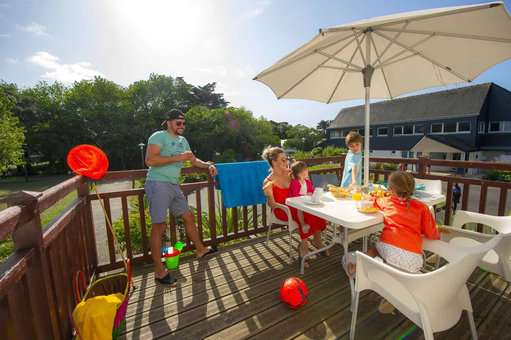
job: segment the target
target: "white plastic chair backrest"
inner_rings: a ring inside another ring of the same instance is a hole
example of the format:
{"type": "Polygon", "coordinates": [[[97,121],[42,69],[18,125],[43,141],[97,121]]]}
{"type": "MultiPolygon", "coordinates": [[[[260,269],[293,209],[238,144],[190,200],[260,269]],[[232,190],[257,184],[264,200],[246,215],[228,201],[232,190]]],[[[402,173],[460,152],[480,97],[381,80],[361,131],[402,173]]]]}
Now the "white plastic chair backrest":
{"type": "Polygon", "coordinates": [[[503,265],[504,276],[508,279],[511,278],[511,216],[498,216],[488,215],[466,211],[458,211],[454,216],[452,227],[462,228],[466,223],[481,223],[490,227],[503,236],[503,239],[495,249],[503,265]]]}
{"type": "Polygon", "coordinates": [[[312,174],[311,173],[310,178],[314,186],[322,188],[329,184],[333,185],[338,186],[340,182],[339,179],[335,173],[327,173],[325,174],[312,174]]]}
{"type": "MultiPolygon", "coordinates": [[[[493,238],[489,241],[476,247],[468,248],[461,248],[456,250],[462,253],[458,258],[444,266],[432,272],[421,274],[413,274],[404,272],[389,266],[370,257],[364,254],[357,253],[357,268],[356,291],[375,288],[369,278],[372,276],[371,271],[387,272],[390,275],[378,275],[379,278],[386,278],[389,282],[377,282],[377,285],[384,287],[386,285],[400,288],[390,293],[397,299],[410,299],[412,296],[414,301],[419,301],[430,313],[437,312],[440,316],[445,308],[451,304],[456,304],[458,294],[465,286],[467,280],[479,263],[481,259],[488,250],[494,248],[500,241],[503,236],[499,235],[493,238]]],[[[419,306],[414,306],[415,312],[419,313],[419,306]]]]}
{"type": "Polygon", "coordinates": [[[441,180],[432,180],[415,178],[415,181],[416,185],[419,184],[423,184],[425,187],[424,191],[435,194],[437,194],[441,195],[442,193],[442,184],[441,180]]]}

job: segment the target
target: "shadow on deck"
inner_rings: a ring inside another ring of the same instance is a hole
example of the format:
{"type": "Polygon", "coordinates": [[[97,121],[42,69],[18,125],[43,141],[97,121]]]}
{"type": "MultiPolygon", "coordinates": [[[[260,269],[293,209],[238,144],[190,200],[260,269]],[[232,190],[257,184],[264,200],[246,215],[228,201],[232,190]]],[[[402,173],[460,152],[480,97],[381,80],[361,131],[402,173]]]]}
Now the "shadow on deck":
{"type": "MultiPolygon", "coordinates": [[[[348,338],[351,318],[349,283],[340,266],[341,247],[335,246],[331,256],[315,259],[303,278],[310,290],[309,303],[295,312],[279,301],[278,290],[284,279],[290,276],[299,276],[298,264],[294,260],[290,265],[286,252],[287,247],[282,235],[277,235],[267,247],[262,237],[223,248],[218,254],[207,261],[188,260],[183,262],[178,273],[179,284],[167,290],[155,285],[150,267],[138,267],[134,277],[135,290],[128,308],[124,338],[131,339],[171,338],[180,339],[238,339],[251,337],[266,340],[295,338],[302,339],[321,339],[348,338]]],[[[480,339],[511,339],[511,286],[500,278],[477,269],[470,278],[469,285],[480,339]]],[[[367,293],[361,298],[357,330],[357,339],[416,339],[423,338],[421,329],[415,326],[397,311],[393,314],[380,314],[377,308],[381,298],[374,293],[367,293]]],[[[471,334],[464,314],[456,326],[448,331],[435,334],[435,339],[469,339],[471,334]]]]}

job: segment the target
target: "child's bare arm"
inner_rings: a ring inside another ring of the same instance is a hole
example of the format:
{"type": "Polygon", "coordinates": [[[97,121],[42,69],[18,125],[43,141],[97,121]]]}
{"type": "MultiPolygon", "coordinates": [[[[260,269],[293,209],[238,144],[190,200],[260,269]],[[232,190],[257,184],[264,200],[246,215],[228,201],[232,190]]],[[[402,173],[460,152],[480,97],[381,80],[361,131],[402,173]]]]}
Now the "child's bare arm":
{"type": "Polygon", "coordinates": [[[352,169],[352,175],[351,182],[351,186],[356,186],[357,184],[357,170],[358,172],[357,166],[353,166],[352,169]]]}

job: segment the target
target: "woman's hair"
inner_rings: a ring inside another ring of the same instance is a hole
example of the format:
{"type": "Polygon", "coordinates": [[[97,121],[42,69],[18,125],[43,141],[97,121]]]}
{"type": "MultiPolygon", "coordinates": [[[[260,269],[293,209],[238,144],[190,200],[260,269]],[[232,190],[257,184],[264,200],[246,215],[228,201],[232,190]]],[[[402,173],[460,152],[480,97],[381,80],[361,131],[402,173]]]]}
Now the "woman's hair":
{"type": "Polygon", "coordinates": [[[293,176],[293,177],[297,179],[299,174],[304,170],[307,169],[307,165],[305,162],[301,161],[296,161],[291,165],[291,169],[293,176]]]}
{"type": "Polygon", "coordinates": [[[284,153],[284,151],[282,148],[278,147],[275,147],[269,146],[265,148],[262,153],[262,158],[267,161],[271,167],[273,167],[272,162],[272,161],[276,160],[279,154],[284,153]]]}
{"type": "Polygon", "coordinates": [[[413,194],[415,189],[415,181],[413,177],[410,173],[399,171],[397,171],[390,174],[388,181],[388,187],[399,197],[403,199],[409,200],[413,194]]]}

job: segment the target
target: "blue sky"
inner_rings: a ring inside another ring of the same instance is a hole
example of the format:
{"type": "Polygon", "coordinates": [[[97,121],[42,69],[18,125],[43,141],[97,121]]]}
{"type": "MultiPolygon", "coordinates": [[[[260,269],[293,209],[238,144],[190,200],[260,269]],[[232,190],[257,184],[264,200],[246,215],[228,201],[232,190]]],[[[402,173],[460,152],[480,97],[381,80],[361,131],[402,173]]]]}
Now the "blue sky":
{"type": "MultiPolygon", "coordinates": [[[[319,28],[347,23],[355,20],[405,11],[477,3],[483,1],[349,0],[301,0],[72,0],[20,0],[12,1],[0,0],[0,79],[23,87],[32,85],[42,80],[71,83],[75,80],[101,75],[122,85],[127,85],[137,80],[146,79],[151,72],[184,77],[187,81],[198,85],[216,81],[219,89],[233,105],[246,107],[258,116],[262,115],[270,119],[314,126],[322,119],[333,119],[340,108],[361,103],[357,101],[328,104],[297,100],[276,100],[270,89],[252,79],[256,74],[313,37],[319,28]]],[[[511,61],[507,61],[486,72],[477,79],[476,83],[492,81],[511,90],[511,61]]],[[[511,10],[511,0],[505,6],[511,10]]]]}

